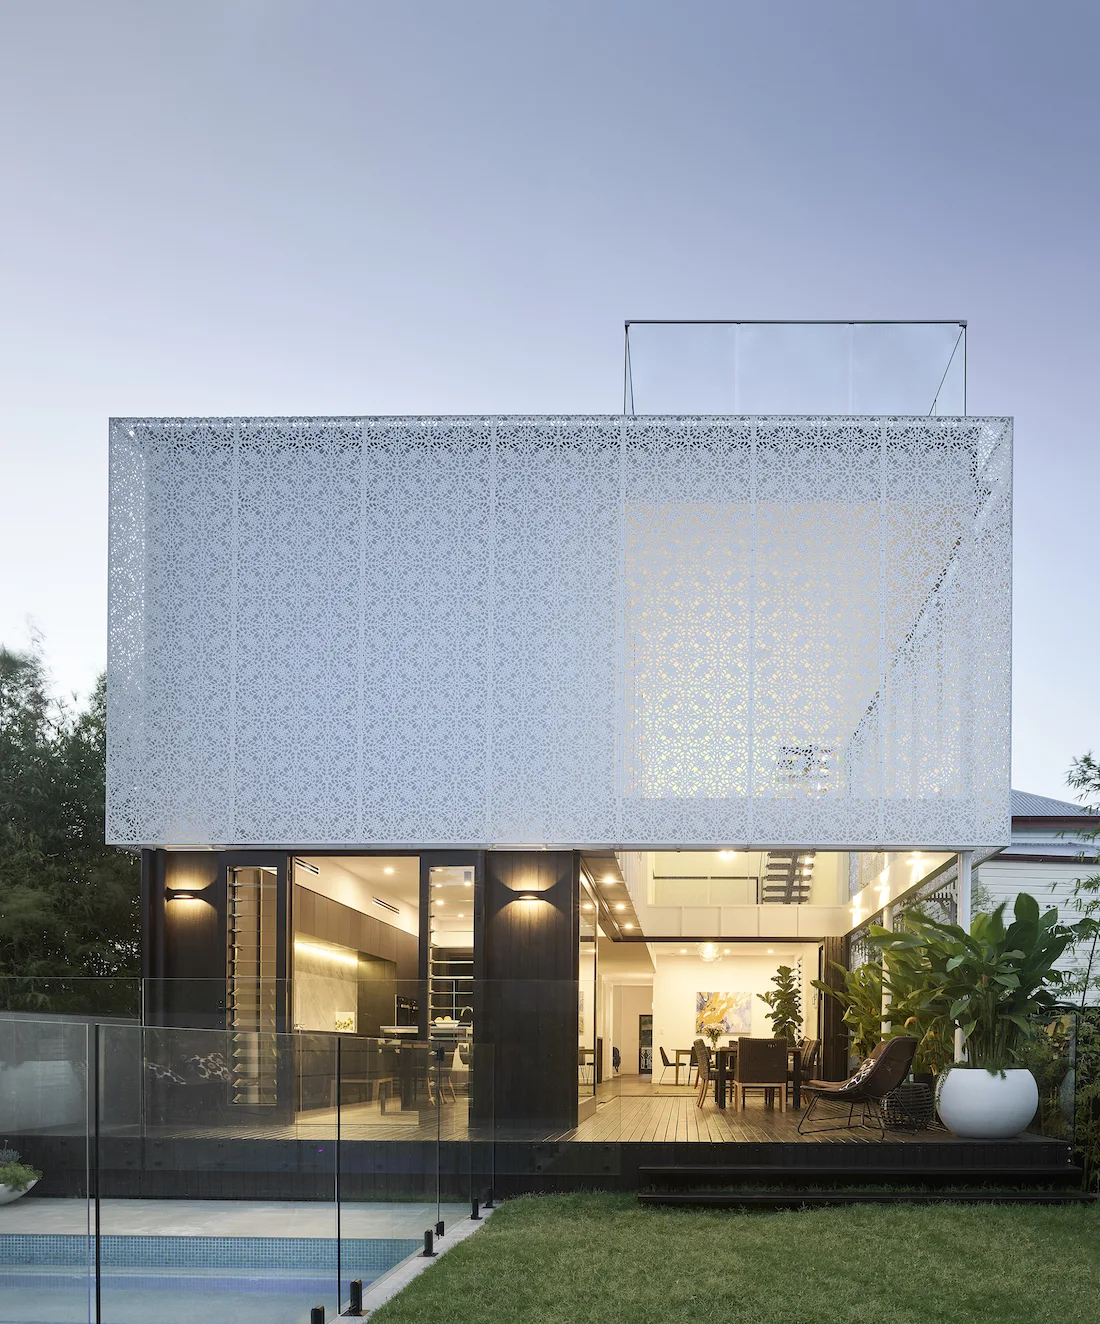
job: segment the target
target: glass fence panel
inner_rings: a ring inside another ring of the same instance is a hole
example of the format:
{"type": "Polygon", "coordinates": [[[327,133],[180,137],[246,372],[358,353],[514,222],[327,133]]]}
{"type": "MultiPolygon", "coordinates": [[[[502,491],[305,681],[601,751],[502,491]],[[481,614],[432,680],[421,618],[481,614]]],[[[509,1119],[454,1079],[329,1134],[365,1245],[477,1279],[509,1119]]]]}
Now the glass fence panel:
{"type": "Polygon", "coordinates": [[[423,1248],[424,1231],[433,1229],[437,1220],[439,1107],[433,1083],[433,1063],[428,1044],[418,1040],[415,1025],[408,1032],[384,1037],[340,1036],[337,1045],[339,1120],[338,1172],[339,1262],[341,1304],[344,1310],[353,1304],[353,1283],[367,1291],[374,1281],[423,1248]]]}
{"type": "Polygon", "coordinates": [[[88,1090],[91,1026],[49,1015],[16,1012],[0,1014],[0,1152],[0,1166],[7,1170],[0,1178],[0,1321],[7,1324],[78,1324],[94,1319],[94,1245],[89,1198],[91,1158],[88,1090]]]}
{"type": "Polygon", "coordinates": [[[597,1188],[620,1169],[621,1085],[613,1066],[613,1031],[604,998],[585,999],[584,1016],[595,1016],[595,1040],[589,1050],[587,1029],[582,1044],[580,992],[577,982],[570,980],[487,981],[480,989],[479,1012],[494,1038],[494,1189],[505,1195],[528,1189],[574,1189],[579,1185],[597,1188]]]}
{"type": "Polygon", "coordinates": [[[95,1147],[100,1177],[99,1224],[101,1320],[106,1324],[132,1324],[154,1317],[163,1324],[191,1324],[197,1296],[216,1295],[218,1313],[238,1321],[299,1324],[316,1305],[337,1313],[336,1153],[337,1149],[336,1043],[334,1037],[245,1030],[102,1026],[99,1043],[99,1131],[95,1147]]]}
{"type": "Polygon", "coordinates": [[[798,322],[688,323],[674,322],[630,322],[624,364],[624,410],[627,414],[840,415],[964,415],[966,411],[966,346],[963,326],[957,322],[802,323],[798,322]]]}
{"type": "Polygon", "coordinates": [[[132,1021],[138,1023],[142,1018],[143,981],[137,977],[103,978],[50,978],[11,976],[0,976],[0,1010],[55,1017],[75,1022],[87,1019],[132,1021]]]}

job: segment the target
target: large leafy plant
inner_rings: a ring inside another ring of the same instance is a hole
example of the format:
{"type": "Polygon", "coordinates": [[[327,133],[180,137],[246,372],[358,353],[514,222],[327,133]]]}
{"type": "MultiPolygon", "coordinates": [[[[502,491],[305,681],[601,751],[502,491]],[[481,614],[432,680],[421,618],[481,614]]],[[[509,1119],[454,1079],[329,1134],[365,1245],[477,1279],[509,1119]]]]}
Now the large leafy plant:
{"type": "Polygon", "coordinates": [[[1016,898],[1013,923],[1005,925],[1003,904],[991,914],[974,915],[969,934],[960,926],[917,914],[907,916],[904,929],[894,932],[873,926],[869,936],[886,954],[888,989],[894,969],[909,981],[908,1008],[900,1001],[888,1011],[892,1021],[904,1020],[906,1010],[934,1029],[942,1045],[948,1026],[961,1028],[969,1065],[999,1072],[1016,1065],[1024,1056],[1024,1046],[1039,1025],[1051,1022],[1066,1008],[1056,995],[1066,979],[1055,964],[1077,936],[1073,928],[1059,923],[1056,909],[1041,915],[1037,901],[1023,892],[1016,898]],[[925,980],[923,990],[919,987],[921,971],[925,980]]]}
{"type": "Polygon", "coordinates": [[[797,1042],[803,1023],[800,993],[792,967],[781,965],[772,979],[776,989],[757,996],[770,1007],[768,1018],[772,1023],[774,1038],[787,1038],[788,1043],[793,1044],[797,1042]]]}
{"type": "Polygon", "coordinates": [[[869,1055],[882,1037],[882,1000],[883,992],[881,966],[869,963],[851,971],[834,962],[834,966],[843,981],[842,987],[836,987],[818,979],[812,981],[815,988],[836,1000],[842,1007],[842,1018],[849,1030],[852,1050],[861,1059],[869,1055]]]}

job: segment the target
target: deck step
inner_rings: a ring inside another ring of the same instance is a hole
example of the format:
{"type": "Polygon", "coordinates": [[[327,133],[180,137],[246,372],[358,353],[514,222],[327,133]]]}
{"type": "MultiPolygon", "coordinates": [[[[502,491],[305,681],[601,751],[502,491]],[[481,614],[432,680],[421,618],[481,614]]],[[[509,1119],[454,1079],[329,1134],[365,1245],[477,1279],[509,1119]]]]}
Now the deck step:
{"type": "Polygon", "coordinates": [[[833,1192],[640,1192],[637,1197],[639,1204],[685,1207],[790,1209],[844,1205],[875,1205],[900,1203],[931,1204],[1019,1204],[1077,1205],[1095,1203],[1097,1196],[1081,1191],[1049,1192],[997,1192],[980,1190],[956,1192],[898,1191],[876,1192],[838,1190],[833,1192]]]}
{"type": "Polygon", "coordinates": [[[801,1184],[838,1181],[853,1185],[899,1182],[914,1184],[951,1183],[967,1184],[996,1182],[1002,1184],[1080,1184],[1084,1173],[1080,1167],[1068,1162],[1056,1164],[1004,1164],[976,1165],[928,1164],[904,1166],[885,1163],[869,1165],[807,1165],[796,1168],[782,1165],[752,1164],[709,1166],[683,1165],[638,1167],[639,1181],[669,1186],[715,1182],[746,1184],[774,1182],[801,1184]]]}

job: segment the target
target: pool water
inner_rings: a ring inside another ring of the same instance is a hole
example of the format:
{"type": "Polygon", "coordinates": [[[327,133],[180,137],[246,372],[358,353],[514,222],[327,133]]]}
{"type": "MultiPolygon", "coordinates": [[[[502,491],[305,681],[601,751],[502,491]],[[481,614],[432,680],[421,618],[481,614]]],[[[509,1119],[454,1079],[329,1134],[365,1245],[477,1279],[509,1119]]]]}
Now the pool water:
{"type": "MultiPolygon", "coordinates": [[[[310,1308],[324,1304],[329,1320],[337,1317],[337,1244],[334,1239],[308,1238],[169,1236],[104,1236],[100,1239],[100,1299],[103,1324],[195,1324],[196,1297],[217,1297],[216,1319],[242,1324],[308,1324],[310,1308]]],[[[0,1324],[83,1324],[94,1317],[94,1272],[92,1239],[78,1235],[0,1234],[0,1324]]],[[[409,1238],[343,1238],[340,1247],[340,1284],[345,1305],[349,1280],[360,1278],[365,1286],[420,1250],[421,1241],[409,1238]]]]}

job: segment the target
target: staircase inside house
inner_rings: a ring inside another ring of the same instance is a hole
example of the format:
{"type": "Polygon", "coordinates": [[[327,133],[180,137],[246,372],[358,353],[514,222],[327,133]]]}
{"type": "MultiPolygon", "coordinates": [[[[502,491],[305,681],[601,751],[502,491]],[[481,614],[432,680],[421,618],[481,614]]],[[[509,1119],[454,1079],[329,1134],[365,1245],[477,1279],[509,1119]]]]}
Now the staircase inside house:
{"type": "Polygon", "coordinates": [[[813,850],[774,850],[768,852],[761,884],[761,904],[802,904],[809,901],[815,853],[813,850]]]}
{"type": "Polygon", "coordinates": [[[645,1205],[783,1209],[842,1204],[935,1203],[998,1204],[1077,1204],[1094,1202],[1097,1196],[1081,1189],[1083,1175],[1067,1142],[1030,1136],[1008,1141],[960,1141],[952,1139],[854,1145],[840,1141],[794,1146],[755,1146],[751,1159],[740,1163],[688,1163],[638,1168],[638,1202],[645,1205]],[[781,1151],[798,1149],[797,1159],[781,1151]]]}

